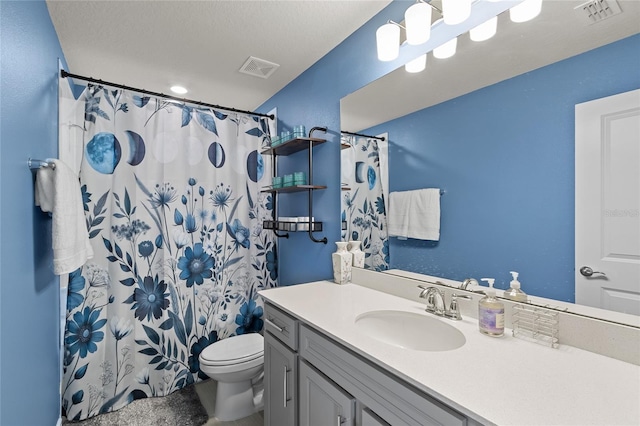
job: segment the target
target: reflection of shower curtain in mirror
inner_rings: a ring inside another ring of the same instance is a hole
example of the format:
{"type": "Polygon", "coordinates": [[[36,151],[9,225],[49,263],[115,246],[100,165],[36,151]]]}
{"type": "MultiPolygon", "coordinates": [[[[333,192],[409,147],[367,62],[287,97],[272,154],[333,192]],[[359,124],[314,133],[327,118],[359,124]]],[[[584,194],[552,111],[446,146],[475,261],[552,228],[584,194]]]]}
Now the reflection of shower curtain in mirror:
{"type": "Polygon", "coordinates": [[[389,269],[389,247],[388,243],[386,209],[388,197],[388,137],[384,133],[385,140],[347,135],[343,134],[341,140],[343,147],[341,154],[341,194],[342,240],[361,240],[361,247],[365,254],[365,268],[378,271],[389,269]]]}

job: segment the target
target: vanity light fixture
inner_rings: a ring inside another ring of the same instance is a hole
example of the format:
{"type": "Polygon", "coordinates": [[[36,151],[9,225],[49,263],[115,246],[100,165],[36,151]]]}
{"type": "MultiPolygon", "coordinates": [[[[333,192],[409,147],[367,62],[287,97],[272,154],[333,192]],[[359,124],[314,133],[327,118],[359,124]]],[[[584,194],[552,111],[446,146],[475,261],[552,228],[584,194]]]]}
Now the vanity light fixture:
{"type": "Polygon", "coordinates": [[[432,7],[430,4],[420,1],[419,1],[408,8],[405,12],[405,19],[407,43],[411,45],[421,45],[429,40],[431,31],[432,7]]]}
{"type": "Polygon", "coordinates": [[[471,6],[472,0],[442,0],[442,4],[444,23],[448,25],[456,25],[465,21],[470,16],[471,12],[471,6]]]}
{"type": "Polygon", "coordinates": [[[433,51],[433,57],[440,59],[445,59],[451,57],[456,54],[457,42],[457,37],[456,37],[435,48],[433,51]]]}
{"type": "Polygon", "coordinates": [[[189,91],[187,89],[183,87],[178,85],[175,85],[170,87],[170,90],[174,93],[181,95],[185,94],[189,91]]]}
{"type": "Polygon", "coordinates": [[[510,17],[511,21],[518,23],[525,22],[530,20],[538,16],[541,11],[542,5],[542,0],[524,0],[523,2],[509,9],[510,17]]]}
{"type": "Polygon", "coordinates": [[[497,25],[498,17],[494,15],[494,17],[477,26],[470,30],[470,39],[477,42],[484,41],[489,39],[495,35],[497,31],[497,25]]]}
{"type": "Polygon", "coordinates": [[[399,54],[400,38],[400,25],[392,21],[389,21],[377,29],[376,33],[377,51],[378,59],[381,61],[391,61],[397,58],[399,54]]]}
{"type": "MultiPolygon", "coordinates": [[[[399,57],[401,28],[406,29],[406,42],[410,45],[418,45],[426,43],[430,39],[433,8],[442,16],[441,20],[447,25],[456,25],[462,23],[470,17],[472,3],[479,0],[442,0],[442,10],[432,5],[429,0],[417,0],[404,13],[406,28],[395,22],[390,20],[376,31],[377,54],[380,61],[392,61],[399,57]]],[[[524,0],[509,9],[510,19],[514,22],[523,22],[533,19],[541,12],[542,0],[524,0]]],[[[470,30],[470,39],[477,42],[488,40],[496,34],[498,17],[494,16],[470,30]]],[[[433,57],[441,59],[445,59],[455,55],[457,47],[457,38],[454,38],[433,49],[433,57]]],[[[405,71],[410,72],[420,72],[426,65],[426,54],[421,56],[405,64],[405,71]]],[[[487,0],[494,2],[505,0],[487,0]]]]}
{"type": "Polygon", "coordinates": [[[405,64],[405,71],[411,73],[417,73],[423,71],[426,67],[427,54],[425,53],[413,60],[405,64]]]}

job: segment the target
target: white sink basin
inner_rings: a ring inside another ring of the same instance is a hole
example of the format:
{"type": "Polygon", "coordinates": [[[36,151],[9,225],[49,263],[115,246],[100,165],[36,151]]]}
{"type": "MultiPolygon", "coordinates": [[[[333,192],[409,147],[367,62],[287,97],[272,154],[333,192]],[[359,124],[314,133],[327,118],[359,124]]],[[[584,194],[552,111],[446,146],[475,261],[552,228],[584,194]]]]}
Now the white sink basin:
{"type": "Polygon", "coordinates": [[[363,313],[354,320],[357,328],[370,337],[387,344],[402,348],[423,351],[447,351],[456,349],[464,345],[466,340],[463,334],[456,328],[435,317],[403,311],[382,310],[363,313]]]}

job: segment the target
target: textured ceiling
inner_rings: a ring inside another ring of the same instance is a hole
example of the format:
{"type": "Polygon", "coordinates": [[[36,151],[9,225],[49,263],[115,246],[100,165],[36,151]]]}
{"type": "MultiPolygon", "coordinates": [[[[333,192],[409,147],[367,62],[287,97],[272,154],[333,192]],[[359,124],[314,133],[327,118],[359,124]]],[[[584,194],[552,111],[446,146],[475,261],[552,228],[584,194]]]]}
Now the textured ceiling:
{"type": "Polygon", "coordinates": [[[285,86],[336,46],[388,4],[390,0],[275,1],[271,0],[253,1],[182,1],[131,1],[47,0],[47,5],[69,68],[69,72],[157,92],[169,93],[169,87],[177,83],[189,88],[186,98],[238,108],[253,110],[285,86]],[[280,65],[273,75],[266,79],[239,73],[239,69],[251,55],[280,65]]]}
{"type": "Polygon", "coordinates": [[[429,52],[426,70],[416,74],[408,74],[402,67],[346,97],[341,100],[341,118],[343,130],[356,132],[407,114],[445,101],[564,59],[613,42],[640,32],[640,0],[617,0],[623,12],[590,26],[583,13],[573,9],[587,0],[544,0],[541,14],[532,21],[517,24],[510,21],[508,11],[499,15],[497,35],[485,42],[472,42],[467,34],[459,35],[457,53],[449,59],[436,59],[429,52]]]}

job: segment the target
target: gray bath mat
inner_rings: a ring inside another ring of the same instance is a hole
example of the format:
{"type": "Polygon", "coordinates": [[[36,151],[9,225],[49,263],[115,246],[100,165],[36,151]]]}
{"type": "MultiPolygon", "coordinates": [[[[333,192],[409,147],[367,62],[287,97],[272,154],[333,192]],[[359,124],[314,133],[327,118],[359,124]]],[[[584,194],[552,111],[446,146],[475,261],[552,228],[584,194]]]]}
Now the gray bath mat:
{"type": "Polygon", "coordinates": [[[103,414],[78,422],[63,421],[63,425],[68,426],[195,426],[202,426],[209,420],[205,409],[202,405],[195,389],[195,385],[191,385],[164,397],[145,398],[136,400],[127,406],[117,411],[103,414]]]}

